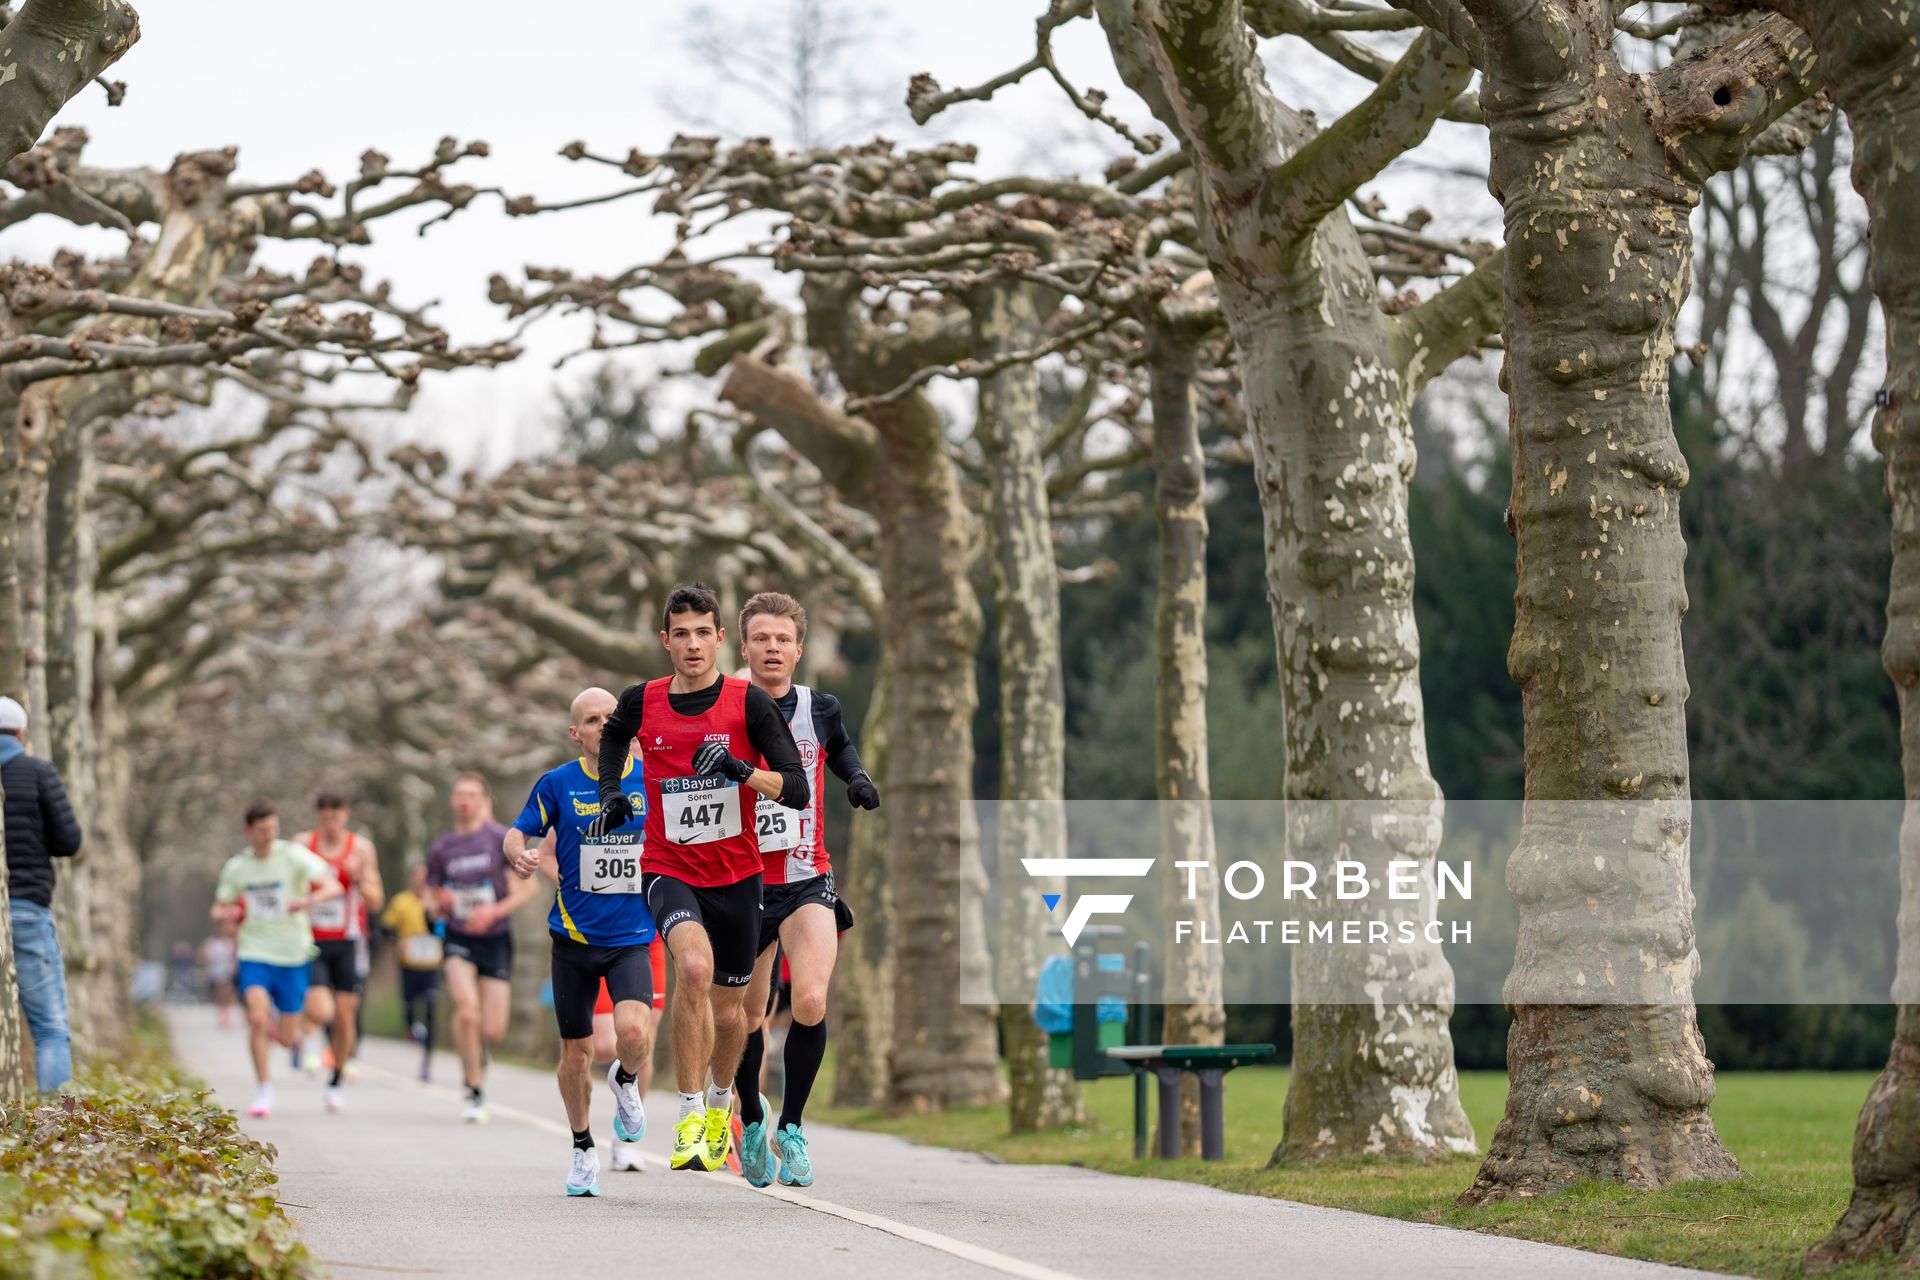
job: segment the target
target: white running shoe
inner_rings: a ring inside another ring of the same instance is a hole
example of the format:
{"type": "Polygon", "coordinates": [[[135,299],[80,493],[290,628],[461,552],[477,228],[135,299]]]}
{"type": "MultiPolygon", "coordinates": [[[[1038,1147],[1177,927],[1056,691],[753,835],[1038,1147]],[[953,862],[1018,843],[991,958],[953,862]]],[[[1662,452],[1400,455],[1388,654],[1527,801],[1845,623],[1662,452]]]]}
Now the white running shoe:
{"type": "Polygon", "coordinates": [[[637,1086],[637,1080],[621,1085],[617,1079],[622,1066],[616,1061],[608,1067],[607,1080],[615,1100],[614,1135],[618,1142],[638,1142],[645,1136],[646,1122],[643,1102],[637,1086]]]}
{"type": "Polygon", "coordinates": [[[273,1103],[273,1093],[270,1085],[260,1085],[255,1098],[248,1110],[248,1116],[255,1118],[267,1118],[270,1114],[273,1103]]]}
{"type": "Polygon", "coordinates": [[[345,1107],[344,1091],[339,1087],[329,1085],[325,1092],[325,1106],[328,1112],[339,1112],[345,1107]]]}
{"type": "Polygon", "coordinates": [[[489,1118],[487,1110],[483,1100],[470,1099],[462,1113],[463,1121],[470,1124],[486,1124],[489,1118]]]}
{"type": "Polygon", "coordinates": [[[342,1071],[344,1081],[351,1083],[357,1083],[360,1077],[360,1069],[356,1060],[350,1059],[342,1071]]]}
{"type": "Polygon", "coordinates": [[[597,1197],[599,1193],[597,1178],[600,1169],[596,1150],[575,1148],[572,1153],[572,1162],[566,1186],[566,1194],[570,1197],[597,1197]]]}
{"type": "Polygon", "coordinates": [[[631,1143],[615,1140],[612,1147],[611,1164],[612,1171],[644,1171],[644,1165],[637,1146],[631,1143]]]}

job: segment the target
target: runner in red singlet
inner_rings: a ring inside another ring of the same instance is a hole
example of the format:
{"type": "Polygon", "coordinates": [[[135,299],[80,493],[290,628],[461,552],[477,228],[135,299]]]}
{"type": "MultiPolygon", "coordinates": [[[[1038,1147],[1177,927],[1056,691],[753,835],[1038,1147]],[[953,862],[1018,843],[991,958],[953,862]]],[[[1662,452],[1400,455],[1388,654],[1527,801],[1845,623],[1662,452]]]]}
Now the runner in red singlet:
{"type": "Polygon", "coordinates": [[[369,912],[379,912],[385,899],[374,842],[348,829],[351,812],[345,797],[328,791],[316,798],[317,827],[296,836],[294,842],[323,858],[335,871],[343,888],[342,896],[315,903],[308,911],[318,955],[314,961],[304,1014],[311,1026],[330,1027],[331,1075],[325,1100],[328,1111],[339,1111],[344,1104],[342,1085],[345,1069],[355,1047],[358,1007],[364,989],[369,912]]]}

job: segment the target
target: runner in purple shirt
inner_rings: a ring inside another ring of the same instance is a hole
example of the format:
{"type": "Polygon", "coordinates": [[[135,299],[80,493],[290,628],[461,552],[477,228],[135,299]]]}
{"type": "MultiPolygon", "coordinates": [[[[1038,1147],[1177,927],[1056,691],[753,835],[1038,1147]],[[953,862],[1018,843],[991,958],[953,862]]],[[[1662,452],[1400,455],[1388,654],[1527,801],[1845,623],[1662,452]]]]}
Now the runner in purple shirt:
{"type": "Polygon", "coordinates": [[[506,829],[493,818],[492,796],[486,780],[478,773],[463,773],[455,779],[449,799],[455,824],[429,848],[426,879],[447,922],[443,970],[453,1009],[451,1028],[469,1096],[462,1116],[468,1123],[486,1123],[484,1095],[486,1050],[503,1039],[508,1021],[512,959],[510,914],[540,890],[538,879],[510,882],[502,849],[506,829]]]}

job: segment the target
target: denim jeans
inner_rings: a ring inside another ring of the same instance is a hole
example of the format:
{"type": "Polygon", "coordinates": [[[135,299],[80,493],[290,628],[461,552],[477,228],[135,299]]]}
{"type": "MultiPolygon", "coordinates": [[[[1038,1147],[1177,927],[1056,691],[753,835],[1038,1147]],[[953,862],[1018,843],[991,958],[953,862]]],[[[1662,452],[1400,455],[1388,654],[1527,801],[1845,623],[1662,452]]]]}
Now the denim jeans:
{"type": "Polygon", "coordinates": [[[9,901],[15,961],[22,1010],[35,1044],[36,1076],[39,1089],[50,1092],[65,1084],[71,1076],[71,1055],[64,967],[51,909],[33,902],[15,899],[9,901]]]}

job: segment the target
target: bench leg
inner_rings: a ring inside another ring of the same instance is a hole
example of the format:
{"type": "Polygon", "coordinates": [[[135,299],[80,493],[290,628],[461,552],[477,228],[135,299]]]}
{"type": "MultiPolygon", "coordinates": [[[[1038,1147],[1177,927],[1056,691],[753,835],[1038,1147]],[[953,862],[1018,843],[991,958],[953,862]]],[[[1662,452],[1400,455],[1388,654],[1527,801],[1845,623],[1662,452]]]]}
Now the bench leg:
{"type": "Polygon", "coordinates": [[[1158,1156],[1167,1159],[1178,1159],[1181,1153],[1181,1137],[1182,1133],[1180,1095],[1181,1070],[1171,1067],[1156,1067],[1155,1072],[1158,1080],[1159,1126],[1158,1156]]]}
{"type": "Polygon", "coordinates": [[[1138,1069],[1131,1072],[1132,1078],[1134,1117],[1134,1159],[1143,1159],[1147,1156],[1148,1107],[1146,1074],[1138,1069]]]}
{"type": "Polygon", "coordinates": [[[1224,1071],[1216,1067],[1197,1071],[1200,1087],[1202,1155],[1204,1160],[1217,1161],[1224,1159],[1224,1071]]]}

